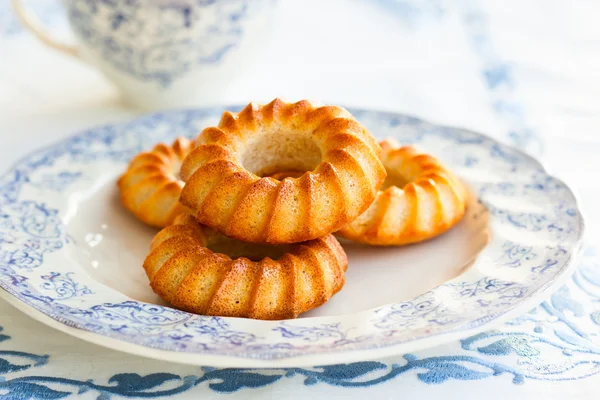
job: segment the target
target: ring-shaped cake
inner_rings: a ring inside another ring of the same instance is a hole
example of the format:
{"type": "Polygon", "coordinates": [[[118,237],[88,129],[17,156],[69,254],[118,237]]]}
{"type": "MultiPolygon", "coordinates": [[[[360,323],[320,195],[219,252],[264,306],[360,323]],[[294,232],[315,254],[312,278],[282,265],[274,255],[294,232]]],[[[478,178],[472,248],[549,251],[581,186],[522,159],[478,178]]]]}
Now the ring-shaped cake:
{"type": "Polygon", "coordinates": [[[387,172],[387,178],[370,207],[352,222],[337,232],[340,236],[366,244],[387,246],[414,243],[432,238],[448,230],[460,221],[465,214],[467,190],[456,176],[443,166],[435,157],[421,152],[413,146],[401,146],[392,139],[381,141],[382,160],[387,172]]]}
{"type": "Polygon", "coordinates": [[[192,215],[182,214],[176,218],[174,224],[160,231],[151,242],[151,250],[144,262],[144,267],[153,290],[162,298],[177,308],[197,314],[219,316],[242,317],[267,320],[294,318],[300,314],[323,304],[343,287],[348,262],[345,252],[335,238],[331,235],[301,243],[275,246],[248,243],[228,238],[202,225],[192,215]]]}
{"type": "Polygon", "coordinates": [[[197,139],[198,145],[183,162],[180,175],[185,182],[180,201],[196,212],[197,219],[202,223],[228,236],[249,242],[278,244],[299,242],[318,238],[340,229],[367,209],[375,197],[386,176],[385,169],[379,158],[380,148],[373,136],[345,109],[333,106],[317,106],[306,100],[290,104],[277,99],[266,105],[250,104],[238,113],[224,112],[218,127],[205,128],[197,139]],[[288,177],[280,181],[268,176],[279,171],[300,171],[299,177],[288,177]]]}
{"type": "Polygon", "coordinates": [[[138,154],[130,162],[127,170],[117,181],[123,205],[140,220],[149,225],[161,228],[168,226],[172,223],[175,217],[187,210],[179,201],[183,182],[179,177],[180,167],[183,160],[193,148],[193,142],[186,138],[181,137],[176,139],[171,146],[161,143],[157,145],[150,151],[138,154]]]}

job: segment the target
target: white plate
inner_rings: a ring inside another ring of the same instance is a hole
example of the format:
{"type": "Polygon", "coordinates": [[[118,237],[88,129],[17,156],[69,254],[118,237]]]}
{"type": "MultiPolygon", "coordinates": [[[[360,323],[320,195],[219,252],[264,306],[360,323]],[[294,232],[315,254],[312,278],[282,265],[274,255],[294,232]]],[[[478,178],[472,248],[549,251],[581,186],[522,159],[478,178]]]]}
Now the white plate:
{"type": "Polygon", "coordinates": [[[216,123],[223,108],[163,112],[143,117],[129,123],[95,128],[27,157],[0,180],[0,283],[2,296],[32,317],[77,337],[118,350],[171,361],[202,365],[241,367],[275,367],[321,365],[371,359],[407,352],[474,333],[536,303],[545,291],[567,279],[581,244],[583,222],[575,197],[565,184],[547,174],[538,162],[524,154],[477,133],[432,125],[411,117],[374,111],[351,110],[377,137],[396,137],[403,143],[414,143],[440,158],[466,181],[474,193],[466,218],[448,233],[426,243],[398,248],[374,248],[343,242],[350,261],[345,288],[325,305],[291,321],[263,321],[199,316],[169,308],[151,291],[141,265],[155,231],[139,223],[120,206],[114,182],[132,156],[160,141],[170,141],[178,135],[195,136],[203,127],[216,123]]]}

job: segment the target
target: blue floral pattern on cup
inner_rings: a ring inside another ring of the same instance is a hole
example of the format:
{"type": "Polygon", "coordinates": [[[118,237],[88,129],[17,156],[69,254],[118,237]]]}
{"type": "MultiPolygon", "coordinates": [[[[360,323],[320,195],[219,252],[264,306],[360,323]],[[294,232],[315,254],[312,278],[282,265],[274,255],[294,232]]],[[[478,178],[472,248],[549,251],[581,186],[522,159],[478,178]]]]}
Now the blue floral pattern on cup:
{"type": "Polygon", "coordinates": [[[207,0],[157,1],[151,4],[142,1],[118,0],[109,1],[97,0],[67,0],[68,15],[73,30],[83,42],[116,69],[138,80],[156,82],[165,87],[192,68],[205,64],[217,64],[243,39],[246,20],[250,14],[258,12],[269,0],[248,1],[244,0],[227,0],[223,1],[207,0]]]}

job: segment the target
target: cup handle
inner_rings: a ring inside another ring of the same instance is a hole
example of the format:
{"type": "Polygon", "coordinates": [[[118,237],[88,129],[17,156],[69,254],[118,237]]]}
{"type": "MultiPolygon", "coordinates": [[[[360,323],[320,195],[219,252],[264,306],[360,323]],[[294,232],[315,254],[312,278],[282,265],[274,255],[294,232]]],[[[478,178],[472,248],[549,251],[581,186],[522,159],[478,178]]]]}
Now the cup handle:
{"type": "Polygon", "coordinates": [[[13,9],[16,15],[24,27],[28,29],[43,43],[63,53],[78,59],[81,59],[78,49],[74,46],[57,41],[47,34],[39,18],[28,9],[22,0],[12,0],[13,9]]]}

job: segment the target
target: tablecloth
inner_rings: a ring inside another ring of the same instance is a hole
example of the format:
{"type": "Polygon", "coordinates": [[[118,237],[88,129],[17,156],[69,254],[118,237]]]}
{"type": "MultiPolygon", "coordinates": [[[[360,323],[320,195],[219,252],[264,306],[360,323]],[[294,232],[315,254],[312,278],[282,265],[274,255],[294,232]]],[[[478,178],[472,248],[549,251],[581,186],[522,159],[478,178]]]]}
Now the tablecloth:
{"type": "MultiPolygon", "coordinates": [[[[338,366],[271,370],[220,369],[170,364],[120,353],[80,341],[40,324],[0,300],[0,398],[60,398],[70,396],[101,399],[131,397],[238,398],[456,398],[467,399],[592,398],[600,386],[600,273],[598,228],[600,191],[598,180],[600,139],[600,29],[597,20],[600,4],[592,0],[568,1],[372,0],[280,1],[271,38],[263,44],[261,60],[233,83],[223,81],[223,90],[206,97],[202,105],[264,101],[280,95],[288,99],[313,98],[342,105],[399,111],[439,123],[474,129],[516,145],[541,158],[551,172],[568,182],[580,194],[587,221],[587,244],[581,264],[570,282],[533,310],[491,330],[441,346],[393,358],[338,366]]],[[[9,10],[8,0],[0,0],[0,170],[5,170],[23,155],[89,126],[134,118],[140,112],[123,106],[115,89],[94,69],[47,49],[21,28],[9,10]]],[[[52,31],[69,39],[69,34],[62,8],[55,0],[29,0],[52,31]]]]}

